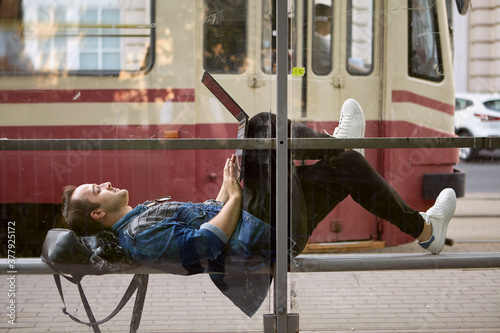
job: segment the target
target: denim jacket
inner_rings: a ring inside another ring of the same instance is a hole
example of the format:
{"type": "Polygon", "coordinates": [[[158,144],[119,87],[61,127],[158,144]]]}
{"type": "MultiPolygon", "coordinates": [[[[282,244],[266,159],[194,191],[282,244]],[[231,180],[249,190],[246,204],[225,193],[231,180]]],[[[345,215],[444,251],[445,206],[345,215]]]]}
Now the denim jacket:
{"type": "Polygon", "coordinates": [[[268,269],[263,269],[275,260],[274,242],[276,229],[243,210],[233,235],[226,244],[208,228],[202,228],[203,224],[211,220],[222,209],[222,203],[208,201],[203,203],[178,203],[173,214],[163,213],[162,206],[166,203],[150,206],[143,204],[137,206],[115,224],[111,229],[117,236],[120,244],[131,257],[135,261],[142,265],[156,268],[168,273],[185,275],[203,273],[209,273],[214,284],[238,307],[250,317],[258,310],[265,298],[272,280],[268,269]],[[129,227],[135,225],[134,230],[129,227]]]}

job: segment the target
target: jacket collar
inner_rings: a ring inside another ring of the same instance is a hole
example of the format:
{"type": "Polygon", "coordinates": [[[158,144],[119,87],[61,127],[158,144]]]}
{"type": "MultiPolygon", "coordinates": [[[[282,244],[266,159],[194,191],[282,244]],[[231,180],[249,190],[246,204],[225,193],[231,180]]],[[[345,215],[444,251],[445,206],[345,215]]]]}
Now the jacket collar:
{"type": "Polygon", "coordinates": [[[116,235],[118,235],[121,230],[136,216],[147,210],[147,208],[144,204],[140,204],[133,209],[124,216],[114,224],[111,228],[112,232],[116,235]]]}

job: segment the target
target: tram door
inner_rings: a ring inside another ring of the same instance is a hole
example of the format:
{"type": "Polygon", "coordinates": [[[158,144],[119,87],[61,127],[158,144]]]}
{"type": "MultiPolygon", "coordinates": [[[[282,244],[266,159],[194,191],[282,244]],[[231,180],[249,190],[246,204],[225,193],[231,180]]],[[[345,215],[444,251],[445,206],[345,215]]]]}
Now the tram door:
{"type": "MultiPolygon", "coordinates": [[[[332,132],[337,124],[343,102],[349,98],[355,98],[363,108],[367,120],[366,137],[380,137],[379,130],[382,106],[381,89],[381,67],[380,50],[383,22],[381,14],[381,1],[363,0],[316,0],[306,2],[307,10],[307,32],[304,51],[306,67],[305,108],[301,115],[315,130],[332,132]]],[[[311,238],[310,242],[347,241],[377,239],[377,218],[366,211],[348,197],[321,223],[311,238]]],[[[379,170],[379,149],[369,149],[364,151],[366,158],[375,168],[379,170]]]]}

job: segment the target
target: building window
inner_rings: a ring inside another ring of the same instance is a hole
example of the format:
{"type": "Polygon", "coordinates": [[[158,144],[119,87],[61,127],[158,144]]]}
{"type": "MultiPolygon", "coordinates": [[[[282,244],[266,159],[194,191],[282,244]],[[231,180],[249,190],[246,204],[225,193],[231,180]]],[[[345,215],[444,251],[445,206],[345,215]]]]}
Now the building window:
{"type": "Polygon", "coordinates": [[[80,16],[80,22],[82,27],[89,26],[93,26],[97,28],[80,29],[80,34],[83,36],[80,43],[80,61],[79,68],[83,70],[120,70],[121,58],[121,47],[120,38],[116,37],[114,30],[106,27],[120,24],[120,8],[112,9],[95,8],[93,9],[86,9],[80,16]]]}

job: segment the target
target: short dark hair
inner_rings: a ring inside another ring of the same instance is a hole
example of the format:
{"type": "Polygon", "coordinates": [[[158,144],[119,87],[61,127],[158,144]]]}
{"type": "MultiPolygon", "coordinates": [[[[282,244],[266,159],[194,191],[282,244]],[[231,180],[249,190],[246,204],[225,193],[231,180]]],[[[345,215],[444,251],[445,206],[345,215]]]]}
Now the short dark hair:
{"type": "Polygon", "coordinates": [[[91,212],[98,208],[100,204],[91,202],[87,199],[73,199],[72,196],[76,188],[74,185],[68,185],[63,190],[61,211],[62,215],[70,227],[77,235],[84,236],[96,234],[104,230],[103,226],[98,222],[91,217],[91,212]]]}
{"type": "Polygon", "coordinates": [[[323,16],[327,18],[331,19],[333,14],[332,11],[332,7],[324,4],[317,4],[315,7],[315,16],[323,16]]]}

